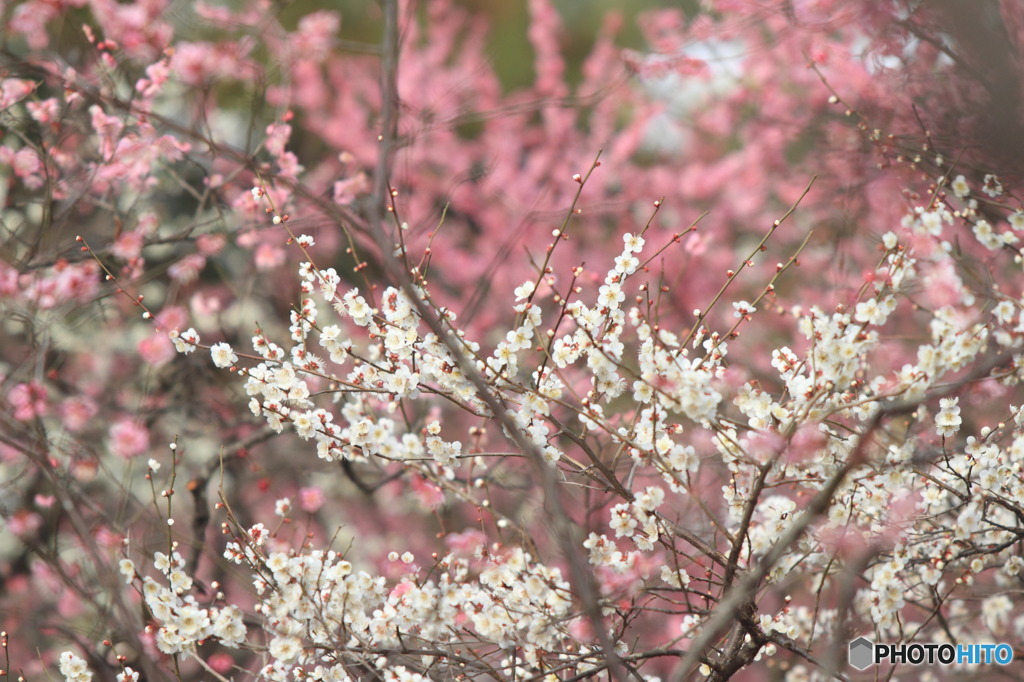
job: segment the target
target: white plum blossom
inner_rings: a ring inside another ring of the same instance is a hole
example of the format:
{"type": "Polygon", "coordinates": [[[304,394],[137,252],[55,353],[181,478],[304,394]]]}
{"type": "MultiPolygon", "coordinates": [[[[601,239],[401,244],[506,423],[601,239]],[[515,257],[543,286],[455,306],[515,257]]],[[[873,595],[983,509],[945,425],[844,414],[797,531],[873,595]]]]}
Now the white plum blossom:
{"type": "Polygon", "coordinates": [[[140,676],[139,672],[134,670],[130,666],[126,666],[115,678],[117,682],[138,682],[140,676]]]}
{"type": "Polygon", "coordinates": [[[951,187],[958,198],[966,198],[970,193],[970,188],[963,174],[958,174],[951,184],[951,187]]]}
{"type": "Polygon", "coordinates": [[[127,584],[131,584],[134,580],[136,576],[135,565],[130,559],[124,558],[119,563],[119,572],[127,584]]]}
{"type": "Polygon", "coordinates": [[[610,526],[615,532],[617,537],[631,537],[639,523],[630,510],[629,505],[624,504],[620,504],[613,507],[611,511],[611,521],[610,526]]]}
{"type": "Polygon", "coordinates": [[[275,503],[275,513],[277,516],[284,517],[290,513],[292,508],[292,503],[290,498],[280,498],[275,503]]]}
{"type": "Polygon", "coordinates": [[[177,352],[186,355],[195,351],[200,341],[199,335],[194,328],[190,328],[186,331],[180,334],[177,329],[169,332],[169,336],[173,343],[177,352]]]}
{"type": "Polygon", "coordinates": [[[598,304],[603,307],[608,308],[617,308],[620,302],[624,301],[625,295],[621,287],[617,284],[604,284],[599,288],[598,304]]]}
{"type": "Polygon", "coordinates": [[[639,260],[630,254],[625,253],[615,257],[615,270],[625,275],[631,275],[636,272],[637,268],[639,265],[639,260]]]}
{"type": "Polygon", "coordinates": [[[230,345],[223,342],[211,345],[210,349],[212,360],[215,366],[221,368],[227,368],[232,366],[238,362],[238,357],[233,351],[230,345]]]}
{"type": "Polygon", "coordinates": [[[995,232],[992,225],[986,220],[982,219],[977,219],[973,226],[973,231],[976,238],[981,243],[987,248],[994,250],[1000,248],[1004,242],[995,232]]]}
{"type": "Polygon", "coordinates": [[[80,657],[68,651],[64,651],[60,656],[59,667],[62,674],[67,682],[89,682],[92,678],[92,673],[88,670],[86,662],[80,657]]]}
{"type": "Polygon", "coordinates": [[[984,600],[981,607],[982,614],[982,618],[989,630],[996,635],[1003,635],[1006,631],[1009,614],[1013,611],[1014,605],[1013,601],[1005,594],[997,594],[989,597],[984,600]]]}
{"type": "Polygon", "coordinates": [[[960,415],[960,409],[958,405],[958,398],[943,398],[940,402],[940,410],[935,419],[938,435],[945,437],[953,436],[958,432],[962,422],[960,415]]]}
{"type": "Polygon", "coordinates": [[[660,576],[662,580],[671,586],[678,589],[684,588],[689,585],[691,580],[689,575],[684,569],[674,570],[668,566],[664,565],[661,568],[660,576]]]}
{"type": "Polygon", "coordinates": [[[895,300],[891,298],[886,298],[880,301],[874,298],[861,301],[856,305],[854,315],[854,320],[865,324],[879,326],[884,324],[895,307],[895,300]]]}
{"type": "Polygon", "coordinates": [[[633,253],[637,253],[641,252],[645,243],[645,239],[641,235],[630,233],[628,233],[623,236],[623,240],[626,250],[633,253]]]}
{"type": "Polygon", "coordinates": [[[1003,187],[998,177],[993,174],[985,174],[982,188],[984,193],[993,198],[1000,196],[1003,192],[1003,187]]]}
{"type": "Polygon", "coordinates": [[[1008,222],[1013,229],[1019,231],[1024,231],[1024,210],[1018,209],[1008,217],[1008,222]]]}
{"type": "Polygon", "coordinates": [[[277,636],[270,642],[269,651],[270,655],[283,662],[290,662],[299,656],[302,651],[302,643],[298,638],[291,636],[277,636]]]}
{"type": "Polygon", "coordinates": [[[515,300],[520,301],[529,298],[535,289],[535,283],[532,281],[527,281],[515,288],[514,292],[515,300]]]}
{"type": "Polygon", "coordinates": [[[734,317],[738,318],[742,318],[755,312],[756,312],[756,308],[751,304],[744,300],[732,302],[732,306],[734,310],[734,317]]]}

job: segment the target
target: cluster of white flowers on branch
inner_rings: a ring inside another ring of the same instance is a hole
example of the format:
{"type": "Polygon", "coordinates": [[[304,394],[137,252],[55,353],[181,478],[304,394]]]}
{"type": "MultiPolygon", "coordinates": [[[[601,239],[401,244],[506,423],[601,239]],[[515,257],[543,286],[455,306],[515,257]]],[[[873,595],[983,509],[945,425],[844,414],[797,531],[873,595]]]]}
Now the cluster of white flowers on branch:
{"type": "MultiPolygon", "coordinates": [[[[475,370],[508,412],[511,423],[565,478],[577,477],[625,499],[608,510],[607,529],[634,546],[622,549],[609,535],[593,532],[582,544],[592,568],[625,575],[660,544],[679,559],[679,521],[661,510],[692,494],[701,468],[717,466],[687,438],[693,429],[709,433],[731,480],[722,488],[728,507],[726,534],[739,539],[722,555],[700,542],[691,543],[722,564],[726,583],[774,549],[776,556],[759,591],[797,571],[812,571],[827,579],[836,555],[831,539],[855,525],[874,537],[894,535],[893,550],[865,569],[866,585],[853,605],[890,636],[909,594],[924,599],[956,563],[966,578],[994,565],[1009,577],[1021,562],[1011,561],[1021,492],[1013,489],[1024,436],[1005,453],[993,443],[993,429],[969,439],[962,455],[943,450],[922,475],[922,455],[914,437],[883,439],[869,424],[897,404],[920,419],[944,376],[969,367],[987,350],[991,323],[969,322],[953,305],[931,312],[930,342],[918,346],[916,363],[888,367],[877,354],[883,340],[879,331],[900,305],[920,265],[895,233],[886,233],[874,289],[851,309],[828,315],[816,306],[798,315],[797,327],[809,341],[802,353],[783,346],[772,355],[782,391],[774,393],[747,382],[734,391],[734,402],[747,425],[722,411],[728,337],[699,324],[684,338],[653,325],[638,306],[623,311],[624,288],[637,273],[645,237],[626,234],[624,248],[588,306],[581,285],[553,295],[553,313],[533,302],[537,285],[529,281],[516,290],[516,324],[490,354],[458,328],[450,311],[433,311],[448,329],[448,344],[422,329],[422,319],[402,289],[386,288],[374,308],[356,288],[339,295],[339,275],[304,262],[300,269],[303,296],[291,319],[291,346],[283,349],[258,332],[252,342],[260,363],[242,371],[253,412],[279,432],[290,425],[300,439],[313,440],[321,459],[399,464],[438,482],[452,499],[487,505],[472,470],[482,462],[458,440],[444,440],[441,421],[395,419],[405,401],[441,399],[471,415],[493,419],[488,403],[466,375],[475,370]],[[838,484],[830,507],[792,547],[775,547],[800,512],[793,494],[765,494],[788,479],[809,494],[830,479],[838,484]],[[930,523],[895,525],[890,512],[908,497],[930,523]],[[597,453],[612,447],[633,463],[627,478],[597,453]],[[632,387],[629,425],[616,425],[616,413],[632,387]],[[982,545],[991,551],[966,563],[982,545]],[[325,320],[320,309],[334,310],[335,319],[325,320]],[[543,331],[545,318],[562,327],[543,331]],[[566,425],[576,416],[578,433],[566,425]],[[318,406],[313,396],[331,396],[318,406]]],[[[266,678],[283,680],[298,666],[318,679],[334,679],[358,665],[411,677],[411,651],[482,675],[536,674],[557,665],[576,674],[608,661],[572,648],[571,623],[585,620],[561,574],[519,548],[479,547],[473,560],[448,555],[433,560],[428,580],[418,566],[392,587],[331,551],[263,553],[263,529],[240,532],[225,556],[253,569],[268,638],[266,678]],[[465,660],[466,637],[493,643],[495,654],[517,646],[515,658],[465,660]]],[[[836,612],[802,605],[760,616],[765,645],[780,634],[807,645],[836,612]]],[[[154,610],[167,632],[201,632],[181,625],[180,610],[230,646],[239,641],[211,631],[217,619],[185,603],[154,610]]],[[[706,594],[712,580],[697,588],[684,563],[643,580],[644,590],[706,594]]],[[[944,398],[934,424],[942,437],[954,436],[962,423],[956,397],[944,398]]],[[[210,347],[217,366],[238,362],[223,342],[210,347]]],[[[188,353],[200,342],[195,331],[172,335],[188,353]]],[[[758,311],[754,302],[734,303],[741,324],[758,311]]],[[[1007,323],[1020,312],[1004,299],[998,314],[1007,323]]],[[[699,627],[704,610],[688,608],[687,628],[699,627]]],[[[429,305],[431,295],[421,279],[415,293],[429,305]]],[[[926,268],[947,256],[936,250],[926,268]]],[[[965,383],[962,377],[946,386],[952,392],[965,383]]]]}
{"type": "Polygon", "coordinates": [[[267,649],[271,660],[260,673],[267,679],[290,680],[297,665],[315,679],[345,679],[355,666],[384,671],[393,667],[399,656],[415,653],[435,660],[434,666],[453,665],[473,674],[492,674],[497,669],[538,664],[538,652],[556,650],[568,639],[567,622],[573,613],[569,587],[558,570],[541,565],[519,547],[496,553],[482,550],[470,558],[450,555],[435,560],[431,578],[422,578],[411,554],[402,558],[410,567],[410,575],[389,588],[384,577],[355,570],[351,562],[332,552],[314,551],[300,554],[263,551],[264,530],[257,526],[236,542],[229,542],[225,554],[230,561],[254,568],[256,589],[261,599],[255,610],[264,616],[271,638],[267,649]],[[464,647],[468,637],[494,643],[499,652],[518,646],[523,660],[515,662],[502,653],[497,663],[483,656],[472,661],[464,647]]]}
{"type": "MultiPolygon", "coordinates": [[[[349,41],[356,24],[335,11],[190,4],[180,13],[160,3],[19,0],[5,4],[0,95],[3,250],[0,266],[0,572],[2,671],[37,678],[49,664],[67,680],[552,680],[817,679],[843,678],[843,649],[853,635],[893,644],[1024,642],[1024,387],[1024,200],[1012,153],[994,149],[986,116],[965,115],[963,102],[996,103],[1001,78],[983,79],[988,59],[947,26],[946,3],[796,3],[770,0],[609,16],[586,61],[560,56],[561,22],[550,0],[529,0],[534,85],[522,89],[488,66],[484,3],[381,1],[381,45],[349,41]],[[826,73],[886,123],[876,130],[824,80],[826,73]],[[620,26],[636,24],[650,53],[619,53],[620,26]],[[605,143],[607,170],[572,168],[581,151],[605,143]],[[693,56],[729,44],[748,56],[731,64],[693,56]],[[84,37],[70,42],[63,10],[73,5],[84,37]],[[842,140],[874,150],[869,169],[842,140]],[[650,218],[644,225],[641,204],[663,194],[650,218]]],[[[1000,0],[1009,37],[1024,20],[1000,0]]]]}
{"type": "MultiPolygon", "coordinates": [[[[504,516],[493,493],[508,488],[525,459],[536,458],[542,478],[526,488],[543,504],[572,484],[601,495],[601,519],[584,532],[575,518],[555,534],[574,579],[540,556],[540,545],[478,542],[467,555],[435,554],[423,565],[405,551],[401,577],[373,574],[333,549],[270,547],[264,526],[242,527],[225,503],[226,560],[252,570],[260,635],[252,639],[239,605],[199,603],[182,557],[173,550],[154,559],[162,581],[140,576],[127,558],[121,573],[138,586],[156,627],[156,645],[164,654],[195,656],[207,640],[260,652],[262,679],[354,679],[368,671],[385,679],[425,679],[443,669],[466,677],[499,678],[607,674],[650,658],[683,656],[677,672],[699,662],[713,678],[783,647],[805,657],[847,619],[860,616],[885,638],[901,639],[947,606],[962,617],[947,620],[948,634],[976,640],[957,591],[985,576],[984,622],[991,631],[1005,632],[1012,604],[1002,592],[1020,573],[1019,541],[1024,534],[1024,410],[1008,404],[1001,414],[965,414],[960,394],[980,381],[1006,388],[1017,385],[1024,302],[993,290],[994,309],[979,320],[960,274],[962,257],[942,237],[954,225],[977,225],[976,208],[959,190],[950,198],[936,188],[931,203],[880,238],[881,259],[854,300],[787,311],[806,342],[770,353],[775,375],[735,382],[730,345],[777,305],[775,287],[798,262],[799,250],[778,266],[751,299],[732,302],[732,327],[714,332],[712,311],[743,268],[737,269],[688,331],[671,332],[653,318],[648,228],[627,236],[602,281],[575,267],[562,287],[545,261],[537,279],[517,286],[509,310],[512,328],[476,339],[459,327],[454,313],[435,304],[425,277],[414,267],[406,273],[413,284],[374,292],[345,287],[337,271],[307,261],[299,266],[300,302],[291,313],[285,347],[258,330],[246,355],[221,342],[205,347],[195,329],[169,334],[180,354],[207,347],[214,365],[241,375],[252,412],[278,434],[290,429],[325,461],[430,480],[449,503],[489,510],[525,538],[530,534],[524,519],[504,516]],[[693,637],[687,652],[665,646],[640,653],[619,645],[635,620],[663,612],[680,617],[680,636],[693,637]],[[914,304],[914,286],[940,275],[959,300],[929,311],[914,304]],[[816,600],[786,598],[780,611],[759,606],[802,574],[814,576],[816,600]],[[846,569],[856,571],[862,584],[842,602],[826,605],[819,595],[843,581],[846,569]],[[722,507],[709,505],[706,483],[724,474],[722,507]],[[738,644],[708,650],[729,627],[748,633],[738,644]],[[579,575],[588,575],[598,585],[590,604],[579,575]],[[511,451],[479,424],[497,423],[511,451]],[[928,331],[912,346],[902,339],[907,329],[928,331]]],[[[750,270],[779,224],[777,220],[743,266],[750,270]]],[[[69,681],[86,675],[76,658],[62,664],[69,681]]],[[[307,258],[314,240],[291,236],[307,258]]],[[[671,235],[655,256],[683,240],[685,232],[671,235]]],[[[562,226],[547,254],[565,237],[562,226]]]]}

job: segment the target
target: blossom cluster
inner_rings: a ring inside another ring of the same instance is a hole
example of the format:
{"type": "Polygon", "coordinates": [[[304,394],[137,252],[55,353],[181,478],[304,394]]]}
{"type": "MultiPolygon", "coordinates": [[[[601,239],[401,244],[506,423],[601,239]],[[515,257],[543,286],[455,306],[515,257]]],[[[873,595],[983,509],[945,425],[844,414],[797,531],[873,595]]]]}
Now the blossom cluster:
{"type": "MultiPolygon", "coordinates": [[[[604,486],[616,497],[597,530],[579,543],[599,581],[605,614],[622,593],[698,592],[697,564],[674,553],[674,567],[649,572],[646,557],[675,547],[676,516],[699,491],[701,477],[718,465],[730,472],[722,491],[729,513],[717,521],[736,542],[724,571],[752,571],[802,519],[798,499],[835,480],[834,500],[815,527],[775,557],[762,590],[783,582],[795,571],[811,571],[833,581],[830,569],[853,536],[884,547],[863,569],[867,585],[857,591],[854,608],[885,635],[898,637],[911,600],[924,601],[954,575],[968,585],[991,569],[1002,585],[1020,568],[1014,553],[1022,458],[1024,411],[1011,405],[1006,422],[966,437],[960,450],[947,449],[962,429],[958,378],[990,350],[996,324],[1003,325],[996,346],[1018,352],[1020,331],[1005,329],[1019,320],[1024,303],[1004,297],[988,322],[966,316],[963,302],[919,312],[930,335],[906,361],[879,353],[889,341],[885,333],[917,282],[948,267],[949,251],[914,217],[881,238],[883,254],[859,300],[828,315],[818,306],[790,312],[805,341],[799,351],[784,345],[771,353],[778,389],[765,390],[766,379],[727,385],[731,338],[760,319],[757,307],[774,285],[755,302],[737,302],[740,318],[725,335],[699,322],[686,337],[654,326],[640,306],[622,307],[629,286],[641,302],[648,283],[638,280],[646,238],[630,234],[601,284],[552,295],[549,311],[534,301],[537,283],[521,284],[509,305],[516,322],[488,355],[479,341],[455,326],[456,315],[435,305],[427,284],[383,289],[374,306],[357,287],[341,293],[338,273],[303,262],[299,268],[301,305],[290,314],[290,343],[282,347],[257,331],[247,369],[225,341],[208,346],[213,364],[241,375],[252,412],[279,434],[288,426],[301,441],[312,441],[321,460],[411,471],[435,482],[452,503],[492,504],[480,492],[516,470],[516,456],[480,475],[479,429],[450,419],[447,428],[459,439],[444,439],[442,421],[410,407],[436,396],[477,419],[497,420],[489,406],[495,398],[508,409],[502,432],[514,443],[513,428],[561,475],[604,486]],[[885,437],[877,428],[888,414],[910,413],[929,428],[885,437]],[[626,455],[628,476],[593,453],[604,448],[626,455]],[[716,454],[698,454],[691,434],[704,432],[716,454]],[[612,407],[629,398],[628,424],[619,423],[612,407]],[[428,330],[421,309],[435,316],[447,338],[428,330]],[[926,412],[931,400],[940,406],[934,418],[926,412]],[[570,415],[581,432],[571,438],[570,415]]],[[[431,660],[519,676],[557,667],[579,673],[608,664],[596,638],[570,653],[582,629],[593,625],[558,568],[547,566],[522,547],[476,544],[472,556],[436,555],[423,567],[406,551],[396,580],[360,569],[333,550],[268,549],[264,526],[237,530],[223,557],[252,571],[266,651],[260,677],[284,680],[301,670],[317,679],[347,679],[355,666],[369,666],[390,679],[420,679],[409,657],[392,655],[414,643],[431,660]],[[470,663],[464,648],[469,639],[518,653],[470,663]]],[[[228,647],[252,647],[239,606],[201,606],[180,553],[154,555],[162,581],[139,578],[161,653],[196,655],[197,644],[212,640],[228,647]]],[[[811,614],[803,604],[759,615],[764,647],[778,634],[814,646],[814,636],[836,616],[827,608],[811,614]]],[[[1009,610],[998,592],[987,598],[984,619],[1003,631],[1009,610]]],[[[168,333],[181,355],[203,346],[198,332],[168,333]]],[[[682,628],[699,630],[705,617],[691,610],[682,628]]],[[[991,377],[1007,387],[1017,382],[1011,371],[991,377]]],[[[126,559],[122,575],[136,581],[134,565],[126,559]]],[[[688,541],[720,562],[703,541],[688,541]]],[[[277,513],[288,519],[288,502],[277,513]]]]}
{"type": "MultiPolygon", "coordinates": [[[[390,660],[386,652],[415,645],[443,665],[467,666],[458,644],[468,636],[495,643],[500,649],[517,646],[521,660],[490,663],[500,668],[510,665],[536,667],[540,651],[557,650],[568,638],[568,622],[573,614],[569,586],[557,569],[542,565],[521,549],[478,546],[470,558],[449,555],[435,559],[430,579],[408,552],[400,560],[412,569],[410,575],[389,587],[384,576],[373,576],[332,551],[290,552],[265,550],[266,530],[257,526],[226,546],[225,558],[254,570],[255,590],[262,597],[254,609],[264,617],[270,661],[260,672],[265,679],[289,680],[297,670],[304,670],[315,679],[347,679],[353,663],[362,663],[400,680],[404,667],[390,660]]],[[[482,659],[471,665],[488,665],[482,659]]]]}
{"type": "Polygon", "coordinates": [[[266,0],[227,5],[20,0],[6,8],[0,110],[4,243],[0,261],[0,610],[5,651],[39,651],[6,667],[69,679],[549,679],[831,678],[843,674],[837,633],[860,632],[877,641],[982,643],[1024,636],[1019,597],[1024,510],[1022,202],[1012,143],[1020,124],[1000,100],[1024,62],[1018,45],[1024,14],[1009,0],[965,12],[950,3],[729,1],[607,16],[584,58],[561,48],[588,22],[565,21],[549,0],[502,4],[383,0],[381,29],[358,9],[277,12],[266,0]],[[484,27],[490,12],[505,40],[525,22],[532,57],[503,68],[484,27]]]}

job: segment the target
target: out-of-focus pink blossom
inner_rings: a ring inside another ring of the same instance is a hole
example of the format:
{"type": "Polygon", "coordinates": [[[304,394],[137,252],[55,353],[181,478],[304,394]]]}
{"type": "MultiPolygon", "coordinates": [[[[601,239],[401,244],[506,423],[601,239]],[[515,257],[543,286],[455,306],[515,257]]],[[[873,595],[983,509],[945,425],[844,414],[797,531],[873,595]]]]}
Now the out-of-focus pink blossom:
{"type": "Polygon", "coordinates": [[[190,283],[194,281],[198,278],[199,273],[206,264],[206,256],[196,253],[186,255],[186,256],[168,268],[168,273],[172,279],[184,284],[190,283]]]}
{"type": "Polygon", "coordinates": [[[139,0],[128,4],[110,0],[90,0],[91,9],[102,27],[106,38],[114,41],[128,54],[134,57],[144,59],[152,59],[169,44],[174,30],[164,19],[167,6],[166,0],[139,0]]]}
{"type": "Polygon", "coordinates": [[[72,432],[78,432],[88,426],[99,410],[98,406],[95,401],[86,396],[71,396],[62,402],[59,407],[59,412],[62,424],[72,432]]]}
{"type": "Polygon", "coordinates": [[[256,249],[254,256],[254,263],[257,270],[265,271],[274,269],[282,264],[285,259],[285,251],[279,246],[267,243],[261,243],[256,249]]]}
{"type": "Polygon", "coordinates": [[[147,428],[137,421],[129,418],[125,418],[118,421],[110,427],[108,435],[110,449],[115,455],[125,458],[131,458],[145,453],[149,447],[149,432],[147,428]]]}
{"type": "Polygon", "coordinates": [[[20,509],[6,519],[6,526],[15,536],[28,536],[40,527],[43,519],[38,513],[24,509],[20,509]]]}
{"type": "Polygon", "coordinates": [[[34,50],[40,50],[46,48],[49,44],[49,35],[45,25],[58,16],[59,10],[57,4],[41,0],[31,0],[15,7],[8,23],[8,28],[12,33],[19,34],[27,41],[30,48],[34,50]]]}
{"type": "Polygon", "coordinates": [[[218,652],[211,655],[207,660],[207,662],[214,671],[225,675],[231,671],[235,663],[234,659],[228,654],[224,652],[218,652]]]}
{"type": "Polygon", "coordinates": [[[214,294],[210,294],[203,292],[198,292],[190,298],[190,308],[194,315],[202,317],[217,314],[223,310],[223,303],[220,297],[214,294]]]}
{"type": "Polygon", "coordinates": [[[393,588],[389,596],[394,599],[397,599],[411,590],[415,585],[409,581],[401,581],[393,588]]]}
{"type": "Polygon", "coordinates": [[[451,551],[458,556],[467,557],[472,557],[479,548],[485,544],[487,539],[483,532],[478,529],[468,529],[460,533],[451,533],[445,536],[445,541],[451,551]]]}
{"type": "Polygon", "coordinates": [[[186,322],[188,321],[188,313],[182,306],[168,306],[156,314],[156,319],[158,330],[168,330],[185,328],[189,326],[186,322]]]}
{"type": "Polygon", "coordinates": [[[444,495],[443,491],[440,487],[424,478],[419,476],[413,476],[409,484],[415,494],[417,499],[425,508],[433,510],[439,507],[444,501],[444,495]]]}
{"type": "Polygon", "coordinates": [[[333,198],[336,203],[343,204],[348,204],[352,202],[360,195],[366,192],[371,188],[366,174],[361,172],[349,178],[335,182],[333,186],[333,198]]]}
{"type": "Polygon", "coordinates": [[[48,397],[48,392],[45,386],[35,381],[20,383],[14,386],[8,395],[7,400],[14,409],[13,416],[20,421],[28,421],[45,415],[49,412],[48,397]]]}
{"type": "Polygon", "coordinates": [[[123,546],[124,535],[118,533],[106,526],[102,526],[95,530],[93,536],[101,548],[114,549],[123,546]]]}
{"type": "Polygon", "coordinates": [[[42,173],[43,165],[37,153],[31,147],[22,147],[16,154],[13,161],[12,168],[17,176],[21,179],[27,188],[32,189],[37,189],[43,186],[45,179],[42,173]]]}
{"type": "Polygon", "coordinates": [[[317,486],[301,487],[298,492],[299,505],[302,510],[308,513],[316,513],[323,505],[325,501],[323,490],[317,486]]]}
{"type": "Polygon", "coordinates": [[[136,231],[125,231],[114,242],[111,248],[111,252],[116,256],[124,260],[129,260],[138,257],[141,253],[143,242],[143,235],[136,231]]]}
{"type": "Polygon", "coordinates": [[[215,255],[223,249],[227,240],[225,236],[221,234],[201,234],[196,239],[196,246],[199,253],[207,257],[215,255]]]}
{"type": "Polygon", "coordinates": [[[98,266],[95,261],[90,260],[77,264],[69,264],[60,260],[54,267],[54,291],[59,301],[83,300],[94,295],[99,281],[98,266]]]}
{"type": "Polygon", "coordinates": [[[299,21],[297,37],[301,45],[304,57],[315,60],[321,60],[325,58],[340,27],[341,17],[335,12],[324,10],[320,10],[305,16],[299,21]]]}
{"type": "Polygon", "coordinates": [[[243,51],[239,45],[234,43],[224,43],[214,44],[206,42],[191,42],[181,41],[176,44],[171,61],[171,70],[183,82],[192,86],[200,86],[213,79],[224,77],[232,78],[244,75],[249,69],[242,63],[243,51]]]}
{"type": "Polygon", "coordinates": [[[136,346],[137,351],[144,362],[151,366],[156,367],[163,365],[172,359],[175,355],[174,347],[166,333],[156,332],[151,335],[144,338],[139,341],[136,346]]]}
{"type": "Polygon", "coordinates": [[[266,130],[267,138],[264,145],[268,152],[275,156],[279,156],[284,153],[285,148],[292,131],[292,127],[285,123],[278,122],[269,125],[266,130]]]}

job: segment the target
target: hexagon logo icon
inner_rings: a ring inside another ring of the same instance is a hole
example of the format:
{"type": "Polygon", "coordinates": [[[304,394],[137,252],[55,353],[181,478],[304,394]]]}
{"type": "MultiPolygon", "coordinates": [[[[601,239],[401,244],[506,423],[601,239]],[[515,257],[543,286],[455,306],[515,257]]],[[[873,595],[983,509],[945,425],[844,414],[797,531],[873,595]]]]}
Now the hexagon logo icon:
{"type": "Polygon", "coordinates": [[[863,670],[874,662],[874,646],[871,641],[863,637],[859,637],[849,643],[849,664],[858,670],[863,670]]]}

